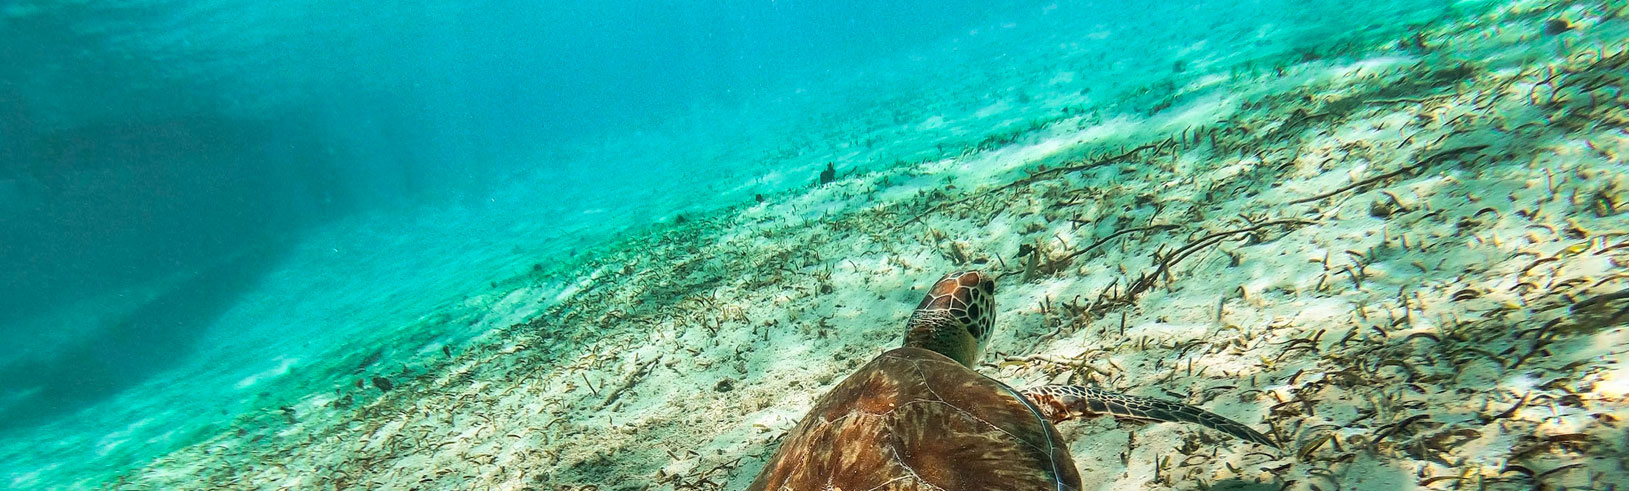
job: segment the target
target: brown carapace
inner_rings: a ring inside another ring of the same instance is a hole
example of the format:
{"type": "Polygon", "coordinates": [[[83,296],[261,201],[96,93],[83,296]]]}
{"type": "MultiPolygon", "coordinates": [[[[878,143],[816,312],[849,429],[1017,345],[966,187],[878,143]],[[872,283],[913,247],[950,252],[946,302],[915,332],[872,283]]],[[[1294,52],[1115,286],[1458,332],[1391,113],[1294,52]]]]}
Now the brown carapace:
{"type": "Polygon", "coordinates": [[[752,485],[750,490],[1081,490],[1081,480],[1065,443],[1052,424],[1073,418],[1106,415],[1137,421],[1196,423],[1245,440],[1277,448],[1265,435],[1233,420],[1178,402],[1124,395],[1089,387],[1050,385],[1019,391],[970,369],[994,328],[994,280],[978,271],[949,274],[934,285],[908,322],[905,346],[885,352],[839,383],[791,430],[752,485]]]}

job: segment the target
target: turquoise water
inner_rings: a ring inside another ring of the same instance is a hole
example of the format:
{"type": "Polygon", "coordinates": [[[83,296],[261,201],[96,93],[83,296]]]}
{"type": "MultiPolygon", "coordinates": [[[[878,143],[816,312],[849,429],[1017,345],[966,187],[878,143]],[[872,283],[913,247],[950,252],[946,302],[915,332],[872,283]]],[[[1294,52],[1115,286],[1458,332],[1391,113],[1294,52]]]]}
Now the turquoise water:
{"type": "MultiPolygon", "coordinates": [[[[752,228],[774,224],[822,227],[885,209],[912,209],[928,194],[1001,187],[1043,166],[1116,151],[1264,110],[1269,123],[1309,116],[1291,105],[1328,102],[1299,93],[1300,87],[1395,82],[1408,67],[1477,64],[1476,74],[1520,73],[1599,44],[1602,59],[1623,43],[1622,4],[1476,1],[1123,3],[1117,2],[511,2],[147,1],[127,2],[9,2],[0,8],[0,337],[13,348],[0,354],[0,480],[18,488],[200,486],[177,478],[199,467],[237,471],[210,486],[321,488],[347,481],[312,470],[355,466],[317,459],[352,425],[373,426],[388,414],[430,413],[431,397],[415,399],[416,386],[498,385],[507,376],[472,368],[515,346],[519,327],[552,321],[547,356],[507,362],[515,373],[592,373],[581,387],[539,389],[603,398],[596,388],[623,379],[622,369],[570,357],[608,351],[594,337],[621,329],[572,316],[589,311],[677,312],[727,279],[757,278],[778,263],[801,275],[831,274],[844,263],[828,246],[863,262],[879,252],[841,244],[902,242],[901,262],[950,268],[968,260],[930,254],[943,241],[927,230],[892,228],[915,212],[771,247],[770,260],[676,262],[657,250],[788,239],[752,228]],[[837,188],[815,185],[828,162],[839,169],[837,188]],[[611,292],[655,292],[626,305],[611,292]],[[799,248],[822,250],[820,259],[792,260],[799,248]],[[1547,28],[1550,19],[1566,19],[1579,27],[1547,28]]],[[[570,458],[586,444],[563,435],[527,444],[554,457],[549,464],[515,464],[430,487],[680,484],[644,466],[586,462],[669,459],[659,453],[570,458]]],[[[1612,143],[1585,139],[1623,129],[1613,112],[1587,112],[1595,122],[1549,143],[1600,159],[1608,182],[1623,169],[1612,143]]],[[[1203,174],[1196,163],[1253,154],[1237,150],[1179,158],[1173,174],[1124,178],[1173,183],[1250,174],[1249,169],[1203,174]]],[[[1371,100],[1417,97],[1479,87],[1472,75],[1442,75],[1407,93],[1374,92],[1371,100]]],[[[1605,249],[1623,220],[1609,186],[1605,211],[1587,217],[1605,249]]],[[[893,289],[859,299],[890,308],[915,292],[889,280],[853,289],[893,289]]],[[[478,403],[434,421],[458,434],[491,409],[478,403]]],[[[630,401],[690,398],[697,387],[678,384],[629,396],[630,401]]],[[[1365,171],[1327,166],[1295,177],[1327,184],[1365,171]]],[[[1621,80],[1603,76],[1598,84],[1617,90],[1576,96],[1602,107],[1621,97],[1621,80]]],[[[741,487],[757,469],[737,463],[714,485],[741,487]]],[[[997,241],[1034,231],[982,225],[971,234],[997,241]]],[[[379,473],[372,486],[415,487],[420,477],[379,473]]],[[[719,454],[763,465],[758,452],[720,444],[719,454]]],[[[1044,340],[1003,347],[1003,353],[1029,355],[1044,340]]],[[[768,379],[744,369],[731,380],[744,387],[768,379]]],[[[401,468],[417,467],[421,452],[392,457],[401,468]]],[[[788,392],[774,398],[805,411],[809,402],[788,392]]],[[[754,293],[779,288],[779,279],[753,280],[754,293]]],[[[1345,137],[1345,122],[1308,119],[1345,137]]],[[[465,440],[504,440],[476,428],[465,440]]]]}

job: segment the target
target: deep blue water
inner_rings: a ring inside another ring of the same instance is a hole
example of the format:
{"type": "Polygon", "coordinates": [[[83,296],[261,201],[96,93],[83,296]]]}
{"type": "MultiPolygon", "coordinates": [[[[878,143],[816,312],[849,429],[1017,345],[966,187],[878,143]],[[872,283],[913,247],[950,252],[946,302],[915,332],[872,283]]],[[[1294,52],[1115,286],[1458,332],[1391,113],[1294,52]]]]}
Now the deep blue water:
{"type": "Polygon", "coordinates": [[[11,3],[0,23],[0,183],[0,271],[0,336],[26,349],[0,356],[0,388],[17,386],[22,373],[45,367],[81,382],[44,392],[59,403],[23,412],[45,417],[116,389],[133,375],[83,363],[119,352],[159,355],[126,355],[136,367],[184,354],[193,331],[304,228],[362,210],[447,199],[475,200],[505,175],[534,168],[617,180],[590,165],[571,168],[545,157],[579,141],[659,125],[680,112],[760,100],[869,56],[936,40],[984,19],[983,4],[940,6],[931,11],[906,3],[755,2],[714,9],[680,2],[469,2],[384,6],[318,1],[284,3],[152,1],[114,4],[11,3]],[[197,276],[137,310],[124,328],[85,329],[83,339],[57,340],[60,350],[45,345],[22,319],[177,272],[197,276]]]}
{"type": "MultiPolygon", "coordinates": [[[[1458,8],[1446,2],[1396,1],[1358,12],[1341,2],[1209,2],[1131,6],[1116,2],[819,2],[815,1],[685,2],[277,2],[148,0],[136,2],[9,2],[0,7],[0,317],[0,339],[14,348],[0,354],[0,431],[17,435],[70,418],[210,351],[207,339],[230,338],[219,320],[305,246],[310,231],[358,217],[439,208],[472,210],[464,249],[507,248],[505,228],[480,220],[545,209],[529,226],[585,237],[577,246],[687,210],[714,208],[806,184],[827,160],[881,130],[921,120],[912,102],[1085,94],[1101,110],[1136,111],[1136,90],[1179,72],[1221,71],[1290,54],[1385,38],[1458,8]],[[1047,83],[1049,54],[1096,49],[1071,71],[1090,74],[1068,89],[1047,83]],[[1091,28],[1135,28],[1160,35],[1135,39],[1090,37],[1091,28]],[[569,211],[602,213],[598,218],[573,218],[569,211]],[[863,113],[885,103],[897,109],[863,113]]],[[[861,167],[937,156],[944,142],[971,143],[982,133],[865,141],[861,167]]],[[[249,347],[234,356],[271,360],[287,354],[249,347]]],[[[222,419],[259,403],[248,401],[221,410],[222,419]]],[[[992,133],[1023,121],[992,118],[992,133]]],[[[152,452],[187,440],[163,439],[152,452]]],[[[486,273],[471,273],[469,283],[485,283],[486,273]]],[[[87,423],[87,435],[112,430],[87,423]]]]}
{"type": "Polygon", "coordinates": [[[865,57],[945,36],[983,19],[980,6],[962,5],[932,12],[894,1],[841,6],[812,2],[762,2],[717,9],[678,3],[492,2],[380,7],[321,1],[285,3],[151,1],[113,4],[12,3],[1,33],[0,83],[7,203],[4,311],[11,315],[51,305],[51,298],[186,267],[311,222],[387,202],[477,189],[506,168],[550,164],[514,158],[554,150],[568,141],[651,125],[691,108],[756,100],[865,57]]]}

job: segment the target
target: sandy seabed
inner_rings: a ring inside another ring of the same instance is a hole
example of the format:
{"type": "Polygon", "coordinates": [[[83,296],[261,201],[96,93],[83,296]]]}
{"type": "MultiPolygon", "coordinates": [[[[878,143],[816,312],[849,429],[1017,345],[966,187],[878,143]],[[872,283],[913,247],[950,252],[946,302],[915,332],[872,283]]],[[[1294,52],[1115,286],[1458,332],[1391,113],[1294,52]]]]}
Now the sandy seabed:
{"type": "MultiPolygon", "coordinates": [[[[367,383],[318,389],[295,405],[243,418],[237,430],[185,447],[107,484],[129,488],[740,489],[752,480],[779,440],[821,394],[855,367],[899,343],[905,319],[927,286],[948,270],[975,268],[998,274],[998,331],[978,370],[1013,384],[1092,383],[1130,394],[1177,399],[1249,424],[1283,442],[1283,452],[1244,443],[1196,427],[1089,420],[1060,426],[1089,489],[1607,489],[1628,484],[1629,346],[1629,181],[1622,156],[1629,154],[1629,35],[1621,2],[1583,7],[1508,5],[1467,21],[1430,27],[1390,45],[1194,78],[1150,112],[1115,115],[1070,111],[969,147],[954,157],[841,175],[837,181],[662,225],[591,252],[578,271],[518,276],[481,295],[480,322],[506,326],[454,347],[415,338],[407,359],[361,361],[402,367],[387,392],[367,383]],[[1545,33],[1546,20],[1567,18],[1565,32],[1545,33]]],[[[978,124],[934,115],[932,127],[978,124]]]]}

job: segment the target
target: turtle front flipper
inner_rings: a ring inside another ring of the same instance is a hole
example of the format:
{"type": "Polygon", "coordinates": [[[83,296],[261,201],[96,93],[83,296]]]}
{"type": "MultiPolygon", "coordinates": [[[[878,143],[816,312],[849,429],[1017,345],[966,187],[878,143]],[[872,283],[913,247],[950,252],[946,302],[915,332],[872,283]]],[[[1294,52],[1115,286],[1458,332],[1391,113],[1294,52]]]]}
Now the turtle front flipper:
{"type": "Polygon", "coordinates": [[[1074,385],[1046,385],[1023,390],[1022,395],[1036,405],[1043,415],[1055,423],[1079,417],[1092,417],[1107,415],[1122,419],[1155,422],[1183,422],[1197,424],[1220,431],[1245,440],[1277,448],[1277,444],[1263,434],[1241,423],[1196,407],[1172,401],[1126,395],[1094,388],[1074,385]]]}

